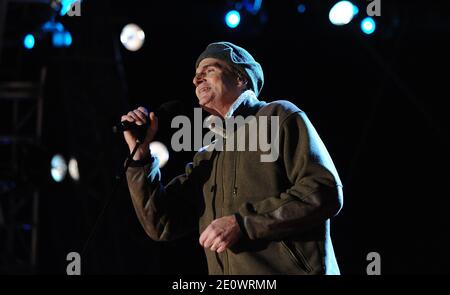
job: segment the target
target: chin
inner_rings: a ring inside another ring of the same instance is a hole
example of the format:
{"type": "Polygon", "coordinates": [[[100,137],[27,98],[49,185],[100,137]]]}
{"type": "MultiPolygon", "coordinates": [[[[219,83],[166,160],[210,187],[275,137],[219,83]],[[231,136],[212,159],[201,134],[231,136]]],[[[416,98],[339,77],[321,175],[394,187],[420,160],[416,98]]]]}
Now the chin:
{"type": "Polygon", "coordinates": [[[199,100],[199,106],[205,111],[211,114],[217,114],[213,107],[212,100],[206,100],[208,101],[203,100],[199,100]]]}
{"type": "Polygon", "coordinates": [[[198,102],[200,106],[206,106],[212,102],[212,99],[209,97],[205,97],[203,98],[199,98],[199,102],[198,102]]]}

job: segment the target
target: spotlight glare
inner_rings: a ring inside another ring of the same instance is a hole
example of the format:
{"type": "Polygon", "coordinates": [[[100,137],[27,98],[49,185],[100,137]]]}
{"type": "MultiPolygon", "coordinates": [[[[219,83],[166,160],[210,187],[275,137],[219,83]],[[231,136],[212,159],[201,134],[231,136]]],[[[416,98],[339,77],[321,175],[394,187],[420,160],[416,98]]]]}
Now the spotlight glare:
{"type": "Polygon", "coordinates": [[[60,154],[56,154],[51,160],[51,173],[52,177],[56,182],[60,182],[65,178],[67,171],[67,165],[65,159],[60,154]]]}
{"type": "MultiPolygon", "coordinates": [[[[262,0],[246,0],[242,2],[248,12],[254,15],[255,15],[260,11],[262,3],[262,0]]],[[[238,7],[235,8],[238,9],[238,7]]]]}
{"type": "Polygon", "coordinates": [[[145,35],[144,31],[137,25],[132,23],[131,24],[127,24],[121,31],[120,40],[124,47],[128,50],[132,51],[136,51],[140,49],[142,47],[145,40],[145,35]]]}
{"type": "Polygon", "coordinates": [[[58,31],[54,32],[52,36],[52,40],[53,46],[58,47],[69,47],[72,43],[72,37],[69,31],[56,32],[58,31]]]}
{"type": "Polygon", "coordinates": [[[27,34],[24,39],[24,47],[27,49],[32,49],[34,47],[35,43],[35,39],[33,35],[31,34],[27,34]]]}
{"type": "Polygon", "coordinates": [[[228,12],[225,17],[225,21],[228,27],[231,28],[235,28],[239,25],[240,21],[240,14],[239,12],[235,10],[232,10],[228,12]]]}
{"type": "Polygon", "coordinates": [[[303,4],[299,4],[297,7],[297,11],[301,14],[305,13],[306,9],[306,6],[303,4]]]}
{"type": "Polygon", "coordinates": [[[75,158],[71,158],[69,161],[68,170],[69,170],[69,174],[73,180],[78,181],[79,181],[80,178],[78,164],[77,160],[75,158]]]}
{"type": "Polygon", "coordinates": [[[332,7],[329,13],[329,19],[332,24],[339,26],[348,24],[358,12],[358,8],[349,1],[339,1],[332,7]]]}
{"type": "Polygon", "coordinates": [[[55,22],[54,20],[50,20],[43,24],[41,28],[43,32],[63,32],[64,30],[64,26],[59,22],[55,22]]]}
{"type": "Polygon", "coordinates": [[[373,18],[369,17],[365,17],[361,22],[361,30],[366,34],[371,34],[375,31],[376,27],[376,24],[373,18]]]}
{"type": "Polygon", "coordinates": [[[158,158],[159,162],[159,168],[161,168],[165,166],[169,159],[169,153],[167,148],[163,143],[156,141],[154,141],[150,143],[150,149],[152,156],[154,156],[158,158]]]}

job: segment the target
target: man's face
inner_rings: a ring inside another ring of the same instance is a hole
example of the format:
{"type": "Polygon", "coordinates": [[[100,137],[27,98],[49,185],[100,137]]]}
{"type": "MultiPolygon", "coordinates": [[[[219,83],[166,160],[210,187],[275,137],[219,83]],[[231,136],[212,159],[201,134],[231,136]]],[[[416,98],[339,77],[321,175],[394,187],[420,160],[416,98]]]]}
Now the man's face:
{"type": "Polygon", "coordinates": [[[231,67],[221,60],[214,58],[205,58],[199,63],[193,82],[196,88],[195,91],[196,95],[199,100],[199,105],[206,109],[208,112],[222,114],[227,111],[229,107],[240,94],[242,91],[242,87],[234,75],[232,74],[231,67]]]}

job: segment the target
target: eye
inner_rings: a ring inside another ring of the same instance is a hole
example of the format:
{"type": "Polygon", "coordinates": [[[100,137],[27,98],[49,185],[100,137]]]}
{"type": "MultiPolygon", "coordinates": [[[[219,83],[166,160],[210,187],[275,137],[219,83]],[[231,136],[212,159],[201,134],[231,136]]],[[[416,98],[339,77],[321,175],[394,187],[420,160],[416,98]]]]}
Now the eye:
{"type": "Polygon", "coordinates": [[[203,73],[198,73],[195,75],[195,79],[202,79],[200,78],[204,77],[205,74],[203,73]]]}

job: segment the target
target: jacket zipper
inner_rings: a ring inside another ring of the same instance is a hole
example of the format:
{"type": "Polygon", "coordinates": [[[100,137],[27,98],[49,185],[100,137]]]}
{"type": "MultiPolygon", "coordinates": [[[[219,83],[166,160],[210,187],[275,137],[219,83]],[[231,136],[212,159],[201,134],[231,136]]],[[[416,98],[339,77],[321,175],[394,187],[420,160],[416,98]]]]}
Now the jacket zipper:
{"type": "Polygon", "coordinates": [[[216,218],[217,214],[216,209],[216,205],[217,187],[217,171],[218,159],[220,154],[217,154],[214,150],[213,153],[213,166],[214,172],[213,170],[214,176],[214,183],[211,187],[210,191],[212,194],[212,198],[213,220],[216,218]]]}
{"type": "Polygon", "coordinates": [[[236,184],[237,176],[237,169],[238,157],[239,153],[237,152],[235,152],[234,161],[234,174],[232,186],[233,191],[232,192],[232,196],[235,197],[237,196],[237,188],[236,184]]]}
{"type": "MultiPolygon", "coordinates": [[[[223,171],[225,158],[225,151],[223,151],[220,153],[222,157],[221,162],[221,167],[222,173],[221,177],[222,177],[221,181],[222,189],[222,203],[220,207],[220,213],[221,211],[220,217],[224,216],[223,212],[225,201],[224,179],[224,175],[223,171]]],[[[224,257],[224,261],[222,261],[224,275],[228,275],[229,273],[229,267],[228,254],[226,249],[223,253],[222,251],[222,257],[224,257]]],[[[224,146],[226,146],[226,138],[224,138],[224,146]]],[[[221,255],[219,253],[219,259],[221,255]]]]}

